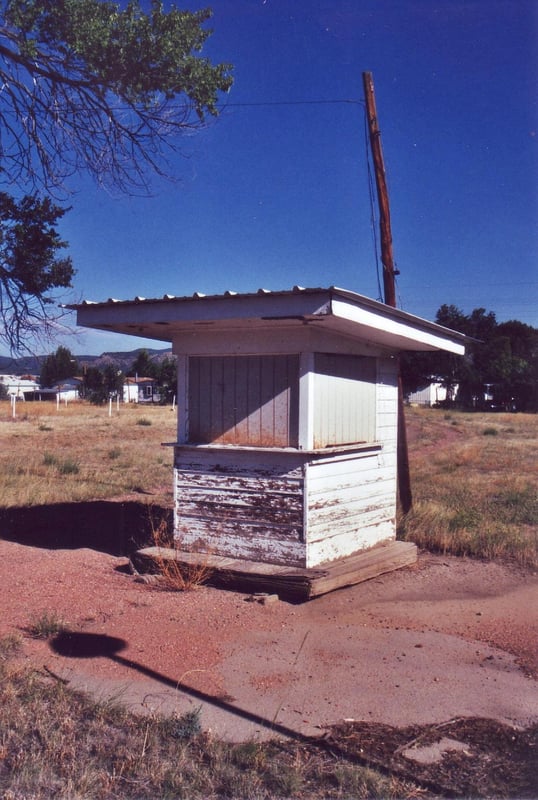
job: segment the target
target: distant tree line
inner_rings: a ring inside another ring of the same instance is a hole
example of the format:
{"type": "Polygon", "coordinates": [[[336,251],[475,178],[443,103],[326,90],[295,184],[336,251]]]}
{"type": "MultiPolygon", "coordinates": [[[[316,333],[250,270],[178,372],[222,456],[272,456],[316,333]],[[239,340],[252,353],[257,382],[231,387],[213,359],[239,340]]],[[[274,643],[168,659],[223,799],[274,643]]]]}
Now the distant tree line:
{"type": "Polygon", "coordinates": [[[538,411],[538,329],[515,320],[498,323],[495,314],[482,308],[476,308],[468,315],[453,305],[441,305],[434,320],[439,324],[473,337],[466,347],[465,357],[443,352],[419,353],[404,353],[401,363],[404,392],[408,394],[432,381],[439,381],[447,388],[448,402],[466,408],[530,411],[538,411]]]}
{"type": "Polygon", "coordinates": [[[177,378],[177,367],[175,358],[170,356],[159,359],[152,359],[147,350],[140,350],[126,374],[113,360],[100,367],[96,366],[80,367],[76,359],[68,348],[60,346],[56,351],[45,358],[40,373],[40,384],[44,387],[50,387],[75,376],[82,377],[81,393],[85,399],[97,404],[106,403],[108,399],[122,394],[126,377],[150,378],[155,381],[161,403],[171,403],[176,392],[177,378]]]}
{"type": "MultiPolygon", "coordinates": [[[[441,305],[434,320],[439,324],[470,336],[465,357],[443,352],[417,353],[403,353],[401,362],[404,393],[409,394],[433,381],[442,383],[447,389],[448,403],[465,408],[486,409],[490,408],[538,412],[538,329],[515,320],[498,323],[495,314],[478,307],[468,315],[453,305],[441,305]]],[[[83,395],[92,402],[101,403],[122,393],[126,377],[150,377],[155,381],[162,403],[171,402],[176,391],[177,381],[177,367],[175,358],[167,356],[161,359],[152,358],[146,349],[141,349],[125,374],[113,360],[102,367],[92,366],[81,369],[68,348],[59,347],[55,353],[48,356],[43,363],[40,378],[41,385],[47,387],[76,375],[83,376],[83,395]]]]}

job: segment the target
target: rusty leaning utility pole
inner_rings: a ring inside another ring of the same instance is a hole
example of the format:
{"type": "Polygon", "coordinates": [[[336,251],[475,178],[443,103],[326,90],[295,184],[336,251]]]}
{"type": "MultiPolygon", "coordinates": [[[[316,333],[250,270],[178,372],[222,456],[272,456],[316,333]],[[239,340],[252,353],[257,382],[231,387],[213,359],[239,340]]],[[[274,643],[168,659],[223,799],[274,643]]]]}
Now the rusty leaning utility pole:
{"type": "MultiPolygon", "coordinates": [[[[397,273],[394,267],[389,201],[381,142],[381,135],[379,130],[372,73],[363,72],[363,81],[369,136],[374,168],[380,217],[381,257],[383,268],[384,303],[396,309],[395,277],[397,273]]],[[[400,370],[398,376],[398,437],[397,452],[398,474],[398,488],[400,503],[406,514],[412,507],[412,496],[410,480],[408,452],[403,400],[403,390],[400,370]]]]}

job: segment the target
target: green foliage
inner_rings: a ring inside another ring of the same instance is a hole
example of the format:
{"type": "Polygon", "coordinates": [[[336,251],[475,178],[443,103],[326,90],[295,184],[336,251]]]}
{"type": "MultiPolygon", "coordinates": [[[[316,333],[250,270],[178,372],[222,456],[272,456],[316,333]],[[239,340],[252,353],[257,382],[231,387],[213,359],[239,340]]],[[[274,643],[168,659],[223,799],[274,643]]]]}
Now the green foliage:
{"type": "Polygon", "coordinates": [[[538,564],[538,499],[535,462],[537,428],[535,415],[498,414],[499,428],[490,428],[485,424],[491,416],[485,413],[467,413],[455,411],[450,416],[459,417],[459,428],[456,432],[451,426],[452,420],[431,409],[410,408],[406,412],[409,434],[414,501],[412,511],[399,517],[398,531],[400,536],[427,550],[488,559],[510,560],[535,569],[538,564]],[[508,419],[512,422],[510,435],[501,425],[508,419]],[[487,430],[496,431],[496,435],[488,434],[487,430]]]}
{"type": "Polygon", "coordinates": [[[127,374],[131,377],[144,377],[157,378],[158,366],[156,362],[152,360],[147,350],[142,348],[138,353],[127,374]]]}
{"type": "Polygon", "coordinates": [[[0,728],[3,733],[0,767],[0,795],[5,798],[43,800],[51,798],[91,798],[95,800],[158,798],[205,800],[209,798],[248,798],[252,800],[272,800],[289,796],[321,800],[353,798],[419,797],[419,787],[354,764],[352,756],[338,755],[339,741],[335,741],[335,751],[313,741],[262,742],[244,746],[226,742],[208,732],[197,735],[197,710],[168,719],[157,713],[142,716],[131,713],[114,700],[98,701],[83,693],[74,691],[60,681],[52,681],[40,670],[24,669],[8,660],[14,656],[12,643],[0,641],[0,677],[2,692],[0,707],[0,728]],[[240,754],[249,748],[252,758],[244,759],[240,754]]]}
{"type": "Polygon", "coordinates": [[[457,402],[464,407],[486,409],[491,406],[497,409],[528,411],[538,411],[538,329],[515,320],[498,324],[494,313],[481,308],[474,309],[469,316],[453,305],[442,305],[436,314],[436,323],[461,332],[473,338],[466,344],[466,356],[462,357],[447,353],[403,354],[401,361],[404,392],[410,393],[433,380],[440,380],[451,391],[457,387],[457,402]],[[485,401],[486,386],[490,389],[492,401],[485,401]]]}
{"type": "MultiPolygon", "coordinates": [[[[212,63],[200,53],[211,31],[202,28],[211,16],[211,10],[181,11],[173,6],[166,13],[160,0],[152,0],[149,12],[142,11],[139,0],[131,0],[125,5],[105,0],[0,0],[0,129],[2,133],[0,168],[4,182],[28,193],[20,201],[4,193],[0,194],[0,337],[13,353],[29,347],[34,338],[54,337],[53,321],[64,312],[50,314],[51,290],[70,287],[74,272],[70,258],[59,258],[57,251],[65,247],[54,226],[66,211],[37,195],[38,190],[57,195],[65,190],[68,179],[84,170],[112,191],[127,192],[148,190],[150,174],[164,175],[167,170],[166,153],[177,151],[181,133],[200,127],[208,116],[216,116],[218,93],[228,91],[232,83],[230,65],[212,63]]],[[[109,389],[95,391],[99,403],[109,389]]]]}
{"type": "Polygon", "coordinates": [[[139,0],[130,0],[125,6],[106,0],[5,0],[0,28],[0,78],[4,86],[0,99],[0,125],[10,120],[10,148],[4,153],[3,164],[7,179],[20,184],[29,180],[46,188],[61,185],[65,178],[84,168],[101,182],[122,189],[144,184],[144,168],[160,171],[162,148],[167,145],[174,149],[173,136],[203,123],[207,115],[216,116],[218,93],[228,91],[232,82],[230,64],[213,64],[200,53],[211,32],[203,27],[213,13],[208,8],[194,12],[182,11],[173,6],[165,13],[162,2],[152,0],[149,12],[143,12],[139,0]],[[61,126],[57,119],[57,108],[61,109],[61,126]]]}
{"type": "Polygon", "coordinates": [[[538,525],[538,494],[534,486],[528,485],[521,489],[507,488],[492,499],[495,514],[501,521],[522,525],[538,525]]]}
{"type": "Polygon", "coordinates": [[[74,459],[68,458],[62,461],[61,461],[53,454],[46,452],[43,457],[43,466],[55,466],[60,475],[65,475],[78,474],[80,470],[79,464],[74,459]]]}
{"type": "Polygon", "coordinates": [[[25,196],[19,201],[1,191],[0,196],[0,311],[3,321],[0,330],[0,342],[4,342],[12,352],[20,350],[27,338],[39,334],[41,339],[50,332],[50,324],[56,316],[47,309],[54,300],[50,293],[56,289],[70,287],[74,272],[70,257],[60,258],[57,254],[67,246],[57,232],[56,225],[66,212],[47,198],[41,199],[35,196],[25,196]]]}
{"type": "Polygon", "coordinates": [[[122,395],[123,391],[124,373],[113,363],[107,363],[101,370],[97,367],[89,367],[85,370],[84,377],[83,388],[84,396],[92,403],[98,405],[103,404],[112,398],[122,395]]]}
{"type": "Polygon", "coordinates": [[[76,360],[70,350],[67,347],[59,346],[54,354],[47,356],[41,368],[40,379],[41,386],[50,387],[63,380],[74,376],[78,370],[78,365],[76,360]]]}
{"type": "Polygon", "coordinates": [[[164,736],[183,741],[188,741],[194,739],[202,732],[201,721],[201,706],[200,706],[180,716],[176,715],[162,719],[160,725],[160,733],[164,736]]]}
{"type": "Polygon", "coordinates": [[[162,403],[171,403],[177,392],[177,362],[176,358],[166,356],[160,363],[157,377],[162,403]]]}

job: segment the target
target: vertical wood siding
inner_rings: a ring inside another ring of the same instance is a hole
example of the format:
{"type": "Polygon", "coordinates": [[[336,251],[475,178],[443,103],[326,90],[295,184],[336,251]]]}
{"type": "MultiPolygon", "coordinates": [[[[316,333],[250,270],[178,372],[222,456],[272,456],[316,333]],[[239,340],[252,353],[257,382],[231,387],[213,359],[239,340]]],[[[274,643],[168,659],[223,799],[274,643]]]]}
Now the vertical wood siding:
{"type": "Polygon", "coordinates": [[[241,446],[297,447],[298,434],[298,401],[299,355],[280,355],[276,356],[206,356],[189,358],[189,442],[197,443],[231,444],[241,446]]]}
{"type": "Polygon", "coordinates": [[[394,539],[396,534],[396,458],[397,436],[397,359],[377,359],[376,393],[373,405],[375,439],[382,444],[382,449],[377,452],[357,454],[350,458],[342,457],[320,460],[309,465],[306,477],[307,494],[306,507],[307,566],[315,566],[350,554],[387,540],[394,539]]]}
{"type": "Polygon", "coordinates": [[[375,441],[376,435],[376,359],[351,355],[316,353],[314,361],[315,376],[314,401],[314,447],[319,448],[357,442],[375,441]]]}

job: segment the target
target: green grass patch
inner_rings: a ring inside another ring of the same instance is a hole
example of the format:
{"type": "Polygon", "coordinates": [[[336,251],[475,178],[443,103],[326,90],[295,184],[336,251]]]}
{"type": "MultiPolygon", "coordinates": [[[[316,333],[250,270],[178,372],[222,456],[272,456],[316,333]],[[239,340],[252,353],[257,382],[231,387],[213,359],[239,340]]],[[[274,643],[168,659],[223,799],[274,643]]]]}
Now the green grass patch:
{"type": "Polygon", "coordinates": [[[499,432],[496,428],[492,427],[488,427],[483,430],[483,435],[486,436],[497,436],[499,432]]]}
{"type": "Polygon", "coordinates": [[[529,525],[538,525],[538,493],[533,486],[528,485],[521,489],[509,488],[500,492],[491,499],[492,511],[505,522],[509,523],[529,525]]]}
{"type": "Polygon", "coordinates": [[[58,464],[58,471],[60,475],[74,475],[80,473],[80,468],[78,463],[72,459],[66,459],[66,460],[58,464]]]}

